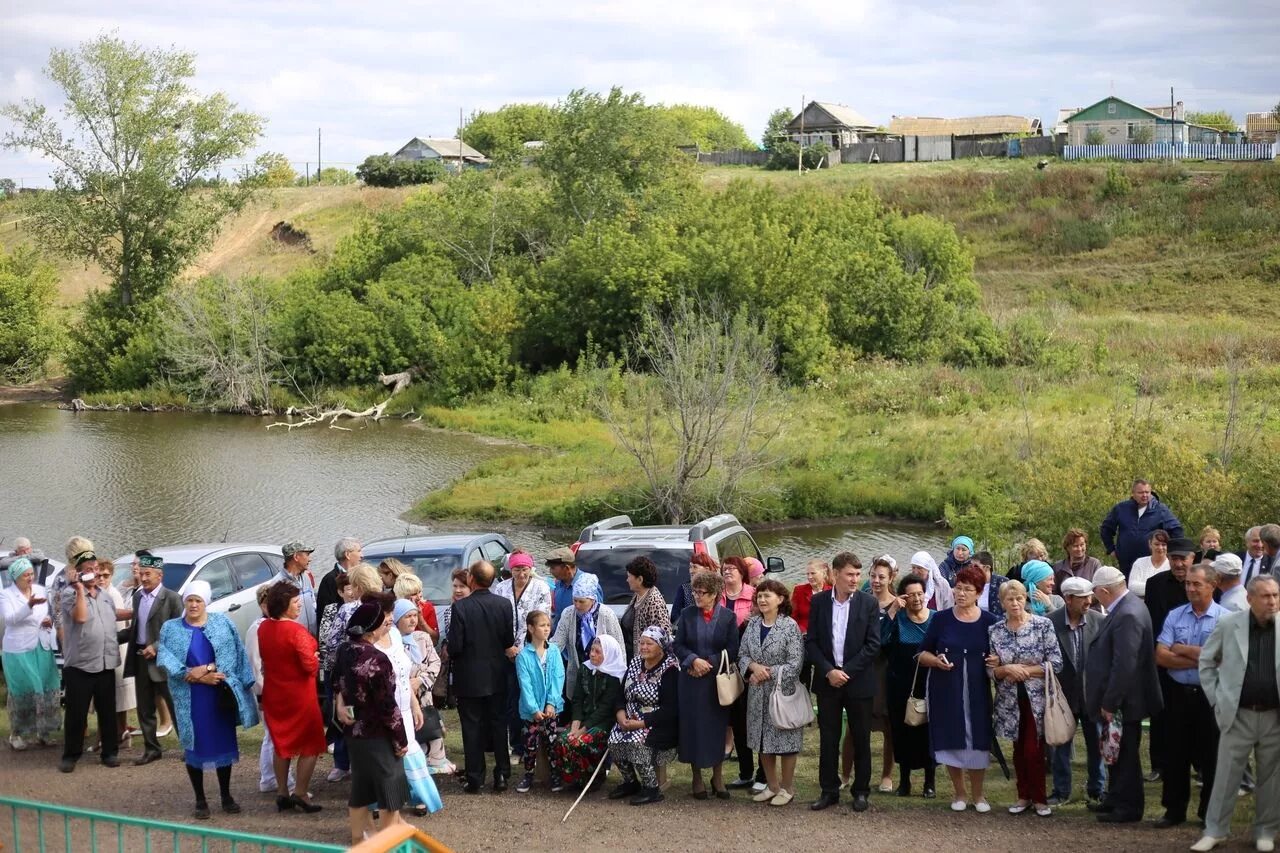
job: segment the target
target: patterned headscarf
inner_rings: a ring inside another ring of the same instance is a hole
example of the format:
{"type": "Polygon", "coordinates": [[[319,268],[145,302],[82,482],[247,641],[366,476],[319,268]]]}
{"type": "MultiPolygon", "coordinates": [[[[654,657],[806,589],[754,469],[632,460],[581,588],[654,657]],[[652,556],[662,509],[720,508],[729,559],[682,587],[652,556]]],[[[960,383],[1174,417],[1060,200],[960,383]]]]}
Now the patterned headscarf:
{"type": "Polygon", "coordinates": [[[671,641],[670,635],[667,630],[658,625],[651,625],[643,630],[641,636],[647,637],[656,643],[666,651],[671,641]]]}
{"type": "Polygon", "coordinates": [[[25,572],[35,570],[30,560],[25,557],[18,557],[10,563],[7,569],[9,577],[12,582],[16,582],[25,572]]]}

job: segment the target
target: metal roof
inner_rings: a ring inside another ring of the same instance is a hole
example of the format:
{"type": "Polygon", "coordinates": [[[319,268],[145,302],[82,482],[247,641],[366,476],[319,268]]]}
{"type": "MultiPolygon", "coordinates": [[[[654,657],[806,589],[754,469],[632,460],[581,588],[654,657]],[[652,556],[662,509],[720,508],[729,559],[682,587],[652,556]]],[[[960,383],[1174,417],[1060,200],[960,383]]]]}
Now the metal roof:
{"type": "Polygon", "coordinates": [[[466,551],[467,546],[479,539],[501,534],[487,532],[407,536],[387,538],[364,544],[362,551],[367,556],[373,554],[388,556],[404,552],[438,551],[442,553],[450,553],[466,551]]]}

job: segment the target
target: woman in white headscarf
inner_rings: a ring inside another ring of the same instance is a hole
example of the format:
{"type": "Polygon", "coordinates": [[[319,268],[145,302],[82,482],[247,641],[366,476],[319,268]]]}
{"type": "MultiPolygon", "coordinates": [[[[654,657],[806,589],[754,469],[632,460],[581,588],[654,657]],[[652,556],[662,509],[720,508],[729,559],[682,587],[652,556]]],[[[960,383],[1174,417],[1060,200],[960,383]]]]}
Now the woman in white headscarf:
{"type": "Polygon", "coordinates": [[[928,609],[937,611],[951,608],[954,604],[951,586],[942,575],[933,557],[927,551],[919,551],[911,556],[911,572],[926,582],[926,605],[928,609]]]}
{"type": "Polygon", "coordinates": [[[572,707],[573,721],[569,731],[561,733],[552,750],[550,758],[553,768],[553,776],[558,776],[560,786],[580,786],[585,784],[607,748],[608,733],[614,721],[622,689],[622,681],[626,673],[627,663],[622,647],[615,638],[606,634],[597,634],[591,645],[588,659],[579,670],[575,692],[576,699],[572,707]]]}

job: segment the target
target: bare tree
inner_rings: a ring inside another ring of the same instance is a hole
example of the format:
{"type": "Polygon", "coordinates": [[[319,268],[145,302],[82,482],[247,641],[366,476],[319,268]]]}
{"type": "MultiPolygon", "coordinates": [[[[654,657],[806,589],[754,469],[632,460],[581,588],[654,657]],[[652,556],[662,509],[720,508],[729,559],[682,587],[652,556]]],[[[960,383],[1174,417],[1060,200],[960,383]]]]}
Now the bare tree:
{"type": "Polygon", "coordinates": [[[590,401],[621,447],[636,461],[645,479],[649,502],[655,513],[676,524],[695,514],[732,510],[750,499],[743,487],[749,475],[772,461],[767,449],[783,428],[775,356],[766,331],[741,315],[733,316],[718,306],[681,300],[668,315],[650,306],[635,342],[624,383],[598,379],[590,401]]]}

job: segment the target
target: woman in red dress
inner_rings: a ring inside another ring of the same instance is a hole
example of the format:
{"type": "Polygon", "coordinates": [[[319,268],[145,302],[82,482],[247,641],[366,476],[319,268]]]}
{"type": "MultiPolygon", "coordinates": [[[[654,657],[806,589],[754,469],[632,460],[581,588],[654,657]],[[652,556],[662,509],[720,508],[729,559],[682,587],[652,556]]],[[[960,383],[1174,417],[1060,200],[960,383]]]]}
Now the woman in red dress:
{"type": "Polygon", "coordinates": [[[296,618],[300,611],[301,601],[298,588],[289,582],[277,582],[271,587],[266,599],[268,618],[260,624],[258,636],[263,678],[262,707],[264,721],[275,745],[274,764],[278,788],[277,811],[298,809],[308,813],[319,812],[322,807],[311,803],[308,791],[318,757],[327,749],[316,689],[316,679],[319,666],[317,641],[296,618]],[[288,789],[289,767],[292,758],[297,758],[295,786],[291,795],[288,789]]]}

